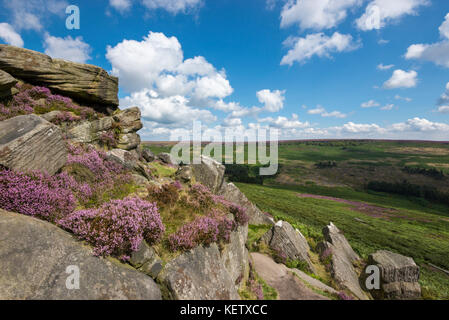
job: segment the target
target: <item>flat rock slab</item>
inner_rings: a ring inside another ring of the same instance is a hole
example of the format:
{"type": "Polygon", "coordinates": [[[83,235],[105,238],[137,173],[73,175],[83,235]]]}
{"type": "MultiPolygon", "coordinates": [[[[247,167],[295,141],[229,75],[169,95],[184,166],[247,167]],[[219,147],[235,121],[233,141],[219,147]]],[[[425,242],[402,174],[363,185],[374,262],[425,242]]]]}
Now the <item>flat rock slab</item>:
{"type": "Polygon", "coordinates": [[[177,300],[238,300],[240,299],[234,282],[222,261],[219,250],[215,243],[207,247],[199,246],[179,256],[172,261],[168,262],[158,278],[168,295],[166,298],[177,300]]]}
{"type": "Polygon", "coordinates": [[[309,285],[319,290],[333,294],[337,295],[338,293],[335,289],[312,277],[300,270],[296,269],[291,269],[298,277],[309,285]]]}
{"type": "Polygon", "coordinates": [[[49,223],[30,217],[0,210],[0,299],[21,299],[32,300],[36,299],[53,300],[112,300],[121,299],[156,300],[161,299],[161,293],[157,285],[150,277],[116,261],[111,261],[93,256],[91,249],[75,240],[72,235],[49,223]],[[67,279],[72,273],[65,272],[69,266],[78,266],[80,274],[79,289],[67,289],[66,284],[67,279]]]}
{"type": "Polygon", "coordinates": [[[14,77],[28,82],[32,84],[45,86],[75,99],[88,102],[93,105],[97,104],[110,106],[114,110],[118,105],[118,78],[109,75],[104,69],[92,65],[76,63],[58,59],[54,59],[44,54],[34,51],[7,45],[0,45],[0,69],[10,74],[14,77]]]}
{"type": "Polygon", "coordinates": [[[259,253],[251,253],[251,257],[253,261],[257,274],[263,279],[272,287],[277,290],[280,300],[329,300],[328,298],[318,294],[309,288],[290,272],[288,268],[281,264],[278,264],[269,257],[259,253]]]}
{"type": "Polygon", "coordinates": [[[40,117],[35,115],[22,115],[0,122],[0,164],[10,169],[18,171],[30,171],[34,170],[45,171],[52,175],[63,167],[67,160],[67,147],[62,135],[61,129],[40,117]]]}

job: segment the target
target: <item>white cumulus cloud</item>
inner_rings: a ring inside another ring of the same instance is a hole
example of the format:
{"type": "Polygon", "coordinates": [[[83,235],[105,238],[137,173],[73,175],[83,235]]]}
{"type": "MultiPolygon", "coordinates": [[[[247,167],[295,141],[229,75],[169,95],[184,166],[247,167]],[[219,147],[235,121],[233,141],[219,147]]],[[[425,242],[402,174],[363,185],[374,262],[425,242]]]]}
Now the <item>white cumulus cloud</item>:
{"type": "Polygon", "coordinates": [[[114,8],[119,11],[122,12],[128,11],[131,7],[132,5],[132,1],[130,0],[109,0],[109,4],[114,8]]]}
{"type": "Polygon", "coordinates": [[[379,107],[380,105],[379,103],[374,100],[369,100],[369,101],[362,103],[361,106],[362,108],[366,108],[379,107]]]}
{"type": "Polygon", "coordinates": [[[417,15],[419,7],[429,4],[430,0],[372,0],[367,6],[364,14],[360,18],[356,20],[356,24],[359,29],[365,31],[381,29],[389,23],[394,22],[406,15],[417,15]]]}
{"type": "Polygon", "coordinates": [[[436,64],[444,67],[449,68],[449,13],[445,16],[445,20],[439,28],[440,35],[442,39],[442,41],[431,44],[414,44],[409,47],[405,55],[405,59],[414,59],[432,62],[436,64]]]}
{"type": "Polygon", "coordinates": [[[90,46],[84,42],[81,36],[74,38],[70,36],[63,38],[56,37],[46,34],[45,36],[44,43],[45,53],[50,56],[54,58],[58,58],[81,63],[84,63],[91,58],[89,54],[91,50],[90,46]]]}
{"type": "Polygon", "coordinates": [[[1,39],[7,44],[19,47],[23,47],[24,43],[23,39],[21,38],[20,34],[18,34],[10,24],[6,23],[0,23],[0,39],[1,39]]]}
{"type": "Polygon", "coordinates": [[[142,4],[149,9],[153,10],[154,9],[164,9],[173,14],[176,14],[181,12],[184,13],[188,12],[201,6],[202,4],[202,0],[142,0],[142,4]]]}
{"type": "Polygon", "coordinates": [[[284,45],[290,48],[287,54],[282,58],[281,65],[291,65],[295,62],[304,63],[314,56],[330,58],[332,53],[339,52],[350,51],[359,47],[359,44],[354,43],[351,35],[340,34],[339,32],[336,32],[330,37],[322,33],[310,34],[303,38],[293,37],[288,38],[284,43],[284,45]]]}
{"type": "Polygon", "coordinates": [[[297,23],[301,29],[309,29],[320,30],[329,29],[335,27],[343,21],[346,17],[349,9],[356,7],[362,3],[362,0],[289,0],[284,6],[281,13],[281,27],[286,27],[297,23]]]}
{"type": "Polygon", "coordinates": [[[275,90],[272,91],[267,89],[262,90],[257,92],[257,97],[260,103],[264,104],[264,109],[270,112],[275,112],[279,111],[283,108],[285,97],[284,98],[285,91],[275,90]]]}
{"type": "Polygon", "coordinates": [[[412,70],[408,72],[403,70],[398,69],[394,71],[392,77],[383,84],[384,88],[388,89],[405,88],[409,88],[416,87],[418,80],[418,74],[416,71],[412,70]]]}
{"type": "Polygon", "coordinates": [[[346,118],[347,116],[347,115],[339,111],[334,111],[330,112],[326,111],[326,109],[319,105],[314,109],[312,109],[308,110],[308,114],[315,115],[319,115],[323,117],[329,117],[342,118],[346,118]]]}

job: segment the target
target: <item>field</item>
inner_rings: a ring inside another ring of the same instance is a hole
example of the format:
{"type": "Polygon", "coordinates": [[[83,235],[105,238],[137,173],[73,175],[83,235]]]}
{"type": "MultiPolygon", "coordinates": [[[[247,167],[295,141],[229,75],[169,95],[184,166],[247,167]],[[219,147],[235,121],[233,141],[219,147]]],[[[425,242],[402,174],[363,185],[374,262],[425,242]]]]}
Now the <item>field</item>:
{"type": "MultiPolygon", "coordinates": [[[[441,270],[449,270],[449,204],[444,201],[449,200],[449,143],[386,141],[290,141],[279,144],[279,156],[280,170],[276,176],[265,178],[262,183],[243,183],[236,181],[239,188],[262,210],[270,213],[277,218],[289,221],[301,230],[308,239],[312,247],[322,239],[321,230],[325,225],[332,221],[343,231],[355,250],[364,258],[378,249],[386,249],[413,257],[421,268],[421,283],[423,290],[423,297],[427,299],[449,299],[449,275],[441,270]],[[421,190],[434,189],[441,193],[442,197],[437,201],[427,197],[425,191],[418,195],[409,195],[403,192],[381,192],[370,190],[366,187],[370,181],[380,181],[396,186],[405,182],[421,190]]],[[[169,150],[169,146],[162,143],[151,149],[156,153],[169,150]]]]}

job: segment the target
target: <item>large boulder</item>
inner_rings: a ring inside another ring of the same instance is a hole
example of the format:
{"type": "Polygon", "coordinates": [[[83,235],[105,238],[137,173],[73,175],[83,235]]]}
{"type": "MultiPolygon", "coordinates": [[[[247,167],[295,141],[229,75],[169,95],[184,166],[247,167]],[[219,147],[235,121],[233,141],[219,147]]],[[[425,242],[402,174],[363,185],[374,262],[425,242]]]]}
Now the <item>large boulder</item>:
{"type": "Polygon", "coordinates": [[[201,164],[193,164],[191,165],[194,177],[196,181],[204,185],[210,189],[214,194],[218,194],[221,188],[224,181],[225,166],[220,163],[214,159],[201,155],[201,164]]]}
{"type": "Polygon", "coordinates": [[[314,272],[316,271],[310,259],[309,254],[310,248],[305,237],[297,230],[294,229],[288,222],[282,221],[278,221],[261,239],[268,244],[272,249],[283,254],[288,259],[295,261],[301,261],[307,264],[309,271],[314,272]]]}
{"type": "Polygon", "coordinates": [[[3,98],[7,96],[11,95],[11,89],[18,81],[13,77],[9,74],[1,70],[0,71],[0,98],[3,98]]]}
{"type": "Polygon", "coordinates": [[[155,156],[153,152],[151,152],[151,150],[147,148],[146,148],[141,151],[141,155],[145,161],[149,162],[153,162],[155,160],[155,156]]]}
{"type": "Polygon", "coordinates": [[[262,212],[257,206],[247,199],[247,198],[233,183],[229,183],[223,182],[223,184],[219,194],[223,196],[227,200],[237,204],[246,209],[246,212],[250,218],[249,224],[254,225],[274,225],[274,220],[270,217],[262,212]]]}
{"type": "Polygon", "coordinates": [[[129,133],[136,132],[142,129],[143,125],[141,121],[141,113],[139,107],[132,107],[121,111],[117,111],[114,115],[114,120],[118,122],[121,129],[123,133],[129,133]]]}
{"type": "Polygon", "coordinates": [[[421,288],[418,282],[420,275],[420,268],[416,264],[412,258],[388,251],[384,250],[380,250],[370,255],[368,259],[368,266],[374,265],[378,267],[380,271],[380,289],[371,291],[373,296],[379,299],[398,299],[402,300],[407,299],[419,299],[421,296],[421,288]]]}
{"type": "Polygon", "coordinates": [[[137,133],[131,132],[133,133],[120,134],[119,136],[118,143],[118,147],[125,150],[131,150],[135,149],[140,145],[141,141],[140,137],[137,133]]]}
{"type": "Polygon", "coordinates": [[[167,263],[158,278],[159,283],[164,287],[165,298],[177,300],[238,300],[239,296],[234,281],[224,266],[218,247],[215,243],[207,247],[199,246],[181,255],[167,263]]]}
{"type": "Polygon", "coordinates": [[[235,284],[236,288],[240,288],[246,281],[249,275],[249,254],[246,245],[247,240],[248,236],[248,226],[247,225],[243,226],[240,226],[237,231],[231,233],[230,239],[230,243],[223,246],[221,253],[222,262],[225,268],[228,272],[232,280],[235,284]]]}
{"type": "Polygon", "coordinates": [[[337,285],[340,289],[348,291],[357,298],[361,300],[365,300],[369,299],[368,295],[363,291],[360,285],[358,273],[356,268],[360,262],[360,258],[354,251],[340,230],[332,223],[323,229],[323,233],[325,241],[317,245],[317,250],[320,252],[322,259],[329,259],[330,265],[326,266],[330,269],[331,274],[337,285]]]}
{"type": "Polygon", "coordinates": [[[137,156],[131,152],[121,149],[113,149],[106,153],[108,160],[115,162],[125,167],[138,173],[143,177],[147,179],[151,178],[150,172],[148,171],[147,166],[142,163],[138,160],[137,156]]]}
{"type": "Polygon", "coordinates": [[[29,171],[38,170],[53,174],[63,167],[67,160],[67,147],[62,135],[61,129],[40,117],[35,115],[22,115],[0,122],[0,164],[8,168],[18,171],[29,171]]]}
{"type": "Polygon", "coordinates": [[[0,45],[0,69],[10,74],[14,77],[36,85],[42,85],[80,101],[86,102],[95,107],[99,104],[100,111],[110,108],[110,112],[118,106],[118,78],[109,75],[104,69],[92,65],[76,63],[58,59],[53,59],[45,54],[25,49],[7,45],[0,45]]]}
{"type": "Polygon", "coordinates": [[[79,300],[134,299],[151,300],[161,299],[161,293],[155,282],[149,277],[117,261],[100,258],[93,256],[92,250],[75,239],[68,233],[49,223],[30,217],[0,210],[0,232],[1,236],[0,257],[0,299],[79,300]],[[79,270],[79,289],[68,289],[67,284],[73,284],[69,276],[73,275],[75,268],[79,270]]]}

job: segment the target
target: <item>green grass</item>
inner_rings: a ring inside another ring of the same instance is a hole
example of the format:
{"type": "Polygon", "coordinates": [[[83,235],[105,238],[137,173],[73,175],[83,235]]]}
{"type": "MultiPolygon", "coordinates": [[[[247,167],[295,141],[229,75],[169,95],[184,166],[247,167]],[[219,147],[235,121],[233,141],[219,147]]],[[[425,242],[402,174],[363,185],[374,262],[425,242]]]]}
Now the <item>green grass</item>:
{"type": "MultiPolygon", "coordinates": [[[[449,268],[449,222],[440,216],[447,215],[441,208],[433,208],[429,210],[412,201],[399,197],[387,197],[380,195],[363,194],[349,189],[335,189],[333,194],[331,187],[326,190],[327,195],[354,200],[362,200],[377,205],[384,205],[398,210],[397,217],[387,220],[369,216],[365,214],[350,209],[349,205],[328,200],[305,198],[298,198],[297,193],[303,190],[292,187],[287,188],[242,184],[237,185],[245,193],[248,198],[259,206],[261,210],[269,212],[278,218],[283,219],[298,225],[307,226],[308,232],[320,240],[317,236],[323,227],[332,221],[342,230],[354,249],[364,258],[379,249],[386,249],[413,257],[418,264],[429,262],[447,269],[449,268]]],[[[421,282],[426,291],[428,296],[449,299],[448,291],[441,290],[439,283],[449,284],[449,277],[443,274],[428,273],[423,272],[421,282]],[[437,282],[432,277],[439,277],[437,282]]]]}

